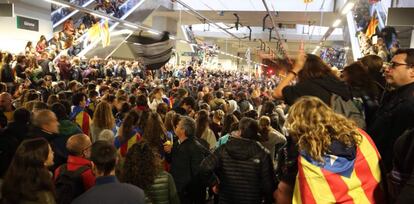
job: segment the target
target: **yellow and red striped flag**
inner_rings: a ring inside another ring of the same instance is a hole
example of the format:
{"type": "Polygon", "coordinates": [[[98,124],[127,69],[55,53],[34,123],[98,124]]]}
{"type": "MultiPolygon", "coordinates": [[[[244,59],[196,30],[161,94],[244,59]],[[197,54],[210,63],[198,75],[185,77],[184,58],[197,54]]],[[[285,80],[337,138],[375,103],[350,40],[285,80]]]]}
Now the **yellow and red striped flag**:
{"type": "Polygon", "coordinates": [[[378,25],[379,21],[375,17],[371,17],[373,18],[371,19],[366,31],[365,36],[366,34],[366,37],[370,38],[376,33],[376,29],[378,25]]]}
{"type": "Polygon", "coordinates": [[[374,203],[385,203],[382,191],[380,187],[381,178],[380,165],[380,156],[372,140],[364,131],[360,130],[362,138],[361,142],[356,149],[356,156],[352,159],[340,156],[329,155],[325,155],[323,164],[310,158],[306,153],[301,152],[298,161],[298,173],[296,179],[292,204],[299,204],[334,203],[353,203],[357,204],[374,203]]]}

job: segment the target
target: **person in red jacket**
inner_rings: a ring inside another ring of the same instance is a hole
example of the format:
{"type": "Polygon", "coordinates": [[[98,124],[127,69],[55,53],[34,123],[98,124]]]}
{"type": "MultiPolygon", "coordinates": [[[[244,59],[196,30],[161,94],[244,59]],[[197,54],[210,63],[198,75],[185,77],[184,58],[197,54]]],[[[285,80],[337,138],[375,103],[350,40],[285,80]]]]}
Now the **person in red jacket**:
{"type": "MultiPolygon", "coordinates": [[[[67,171],[75,171],[82,166],[86,166],[90,167],[81,174],[85,192],[89,189],[95,185],[95,177],[91,169],[91,163],[89,159],[91,152],[90,148],[92,144],[90,139],[88,135],[82,134],[77,134],[70,137],[67,142],[66,146],[69,153],[67,161],[67,171]]],[[[54,178],[55,182],[60,173],[61,166],[55,170],[54,178]]]]}

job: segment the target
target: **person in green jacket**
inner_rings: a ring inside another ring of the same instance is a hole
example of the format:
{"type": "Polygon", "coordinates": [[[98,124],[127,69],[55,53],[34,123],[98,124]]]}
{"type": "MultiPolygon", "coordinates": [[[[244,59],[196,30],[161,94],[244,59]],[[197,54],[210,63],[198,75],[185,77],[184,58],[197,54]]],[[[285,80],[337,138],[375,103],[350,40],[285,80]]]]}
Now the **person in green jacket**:
{"type": "Polygon", "coordinates": [[[179,198],[173,178],[170,174],[163,170],[161,160],[159,155],[154,152],[156,152],[146,141],[142,140],[131,147],[126,156],[124,166],[121,172],[120,180],[123,182],[129,183],[139,187],[144,190],[146,197],[146,204],[179,204],[180,202],[179,198]]]}

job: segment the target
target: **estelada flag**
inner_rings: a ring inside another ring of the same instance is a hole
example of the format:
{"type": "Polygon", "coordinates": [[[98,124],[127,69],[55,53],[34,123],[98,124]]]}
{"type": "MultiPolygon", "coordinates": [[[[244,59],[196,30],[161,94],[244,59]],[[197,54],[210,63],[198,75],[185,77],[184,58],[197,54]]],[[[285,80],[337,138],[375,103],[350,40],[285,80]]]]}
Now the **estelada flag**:
{"type": "Polygon", "coordinates": [[[376,29],[378,25],[379,21],[374,17],[372,17],[368,26],[365,34],[366,36],[366,37],[370,38],[376,33],[376,29]]]}
{"type": "Polygon", "coordinates": [[[385,203],[382,191],[380,188],[381,177],[380,166],[380,156],[372,140],[364,131],[360,130],[362,139],[356,150],[356,155],[353,160],[343,156],[325,154],[323,163],[314,160],[302,152],[298,158],[298,173],[296,179],[292,204],[347,203],[363,204],[368,203],[385,203]]]}

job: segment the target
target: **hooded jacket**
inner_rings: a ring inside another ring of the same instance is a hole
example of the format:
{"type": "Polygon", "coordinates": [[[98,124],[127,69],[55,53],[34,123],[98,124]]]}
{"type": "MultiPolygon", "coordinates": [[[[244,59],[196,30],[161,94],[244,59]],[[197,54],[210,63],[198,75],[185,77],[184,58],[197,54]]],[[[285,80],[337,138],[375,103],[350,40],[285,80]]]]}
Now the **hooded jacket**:
{"type": "Polygon", "coordinates": [[[214,175],[219,179],[219,203],[231,203],[248,204],[261,203],[263,199],[268,203],[272,203],[272,194],[276,187],[276,182],[269,152],[259,143],[252,140],[241,138],[231,138],[227,143],[221,146],[212,154],[201,162],[201,173],[203,180],[211,185],[214,183],[214,175]]]}

